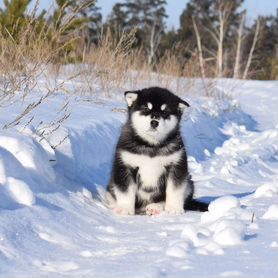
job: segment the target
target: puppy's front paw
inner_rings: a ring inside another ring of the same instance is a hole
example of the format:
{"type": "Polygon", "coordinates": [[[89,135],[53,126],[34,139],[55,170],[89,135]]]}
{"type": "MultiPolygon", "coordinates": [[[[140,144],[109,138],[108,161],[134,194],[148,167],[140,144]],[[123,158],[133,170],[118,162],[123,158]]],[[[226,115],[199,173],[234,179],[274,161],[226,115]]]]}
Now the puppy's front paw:
{"type": "Polygon", "coordinates": [[[178,215],[183,214],[185,213],[184,209],[181,207],[177,207],[167,206],[167,204],[165,207],[165,211],[170,214],[178,215]]]}
{"type": "Polygon", "coordinates": [[[164,204],[160,203],[151,203],[146,206],[146,214],[149,215],[159,215],[164,209],[164,204]]]}
{"type": "Polygon", "coordinates": [[[134,215],[134,210],[121,207],[117,206],[113,208],[113,212],[117,214],[124,215],[134,215]]]}

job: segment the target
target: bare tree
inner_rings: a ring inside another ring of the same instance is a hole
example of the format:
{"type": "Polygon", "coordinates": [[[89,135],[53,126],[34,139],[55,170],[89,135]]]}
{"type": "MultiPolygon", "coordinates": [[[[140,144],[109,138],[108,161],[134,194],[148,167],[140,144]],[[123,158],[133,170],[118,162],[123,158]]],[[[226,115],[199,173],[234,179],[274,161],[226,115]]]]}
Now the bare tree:
{"type": "Polygon", "coordinates": [[[251,48],[249,53],[247,62],[245,68],[242,78],[246,80],[249,70],[252,60],[253,56],[253,53],[255,49],[256,43],[258,39],[260,28],[260,18],[258,18],[256,23],[256,27],[254,36],[251,48]]]}
{"type": "Polygon", "coordinates": [[[223,48],[224,48],[223,44],[224,40],[229,24],[229,19],[232,11],[232,7],[233,5],[232,1],[227,1],[217,0],[216,3],[216,12],[218,20],[218,26],[215,26],[215,25],[208,17],[204,12],[203,16],[207,18],[210,26],[203,26],[204,30],[208,32],[214,41],[215,41],[217,48],[216,52],[214,52],[210,50],[208,51],[216,60],[215,76],[221,78],[223,75],[223,56],[224,52],[223,48]]]}
{"type": "Polygon", "coordinates": [[[218,38],[217,45],[218,43],[217,60],[217,77],[222,77],[223,65],[223,47],[224,31],[224,26],[225,20],[224,11],[221,10],[223,9],[219,9],[218,18],[219,16],[219,27],[218,38]]]}
{"type": "Polygon", "coordinates": [[[202,48],[201,40],[199,32],[196,24],[195,19],[196,18],[192,17],[193,25],[196,37],[198,50],[199,61],[201,72],[202,78],[204,79],[205,77],[204,62],[202,48]]]}
{"type": "Polygon", "coordinates": [[[223,46],[224,38],[226,34],[228,27],[229,20],[232,10],[232,5],[234,4],[229,1],[224,1],[218,0],[217,2],[219,27],[216,31],[215,37],[217,38],[216,43],[217,41],[217,77],[222,77],[223,75],[223,53],[224,55],[223,46]]]}
{"type": "Polygon", "coordinates": [[[243,37],[243,30],[245,22],[246,16],[246,11],[244,11],[244,13],[242,15],[238,31],[237,45],[236,54],[235,64],[234,69],[233,78],[239,78],[240,61],[241,55],[241,48],[243,37]]]}
{"type": "Polygon", "coordinates": [[[156,22],[154,21],[152,26],[151,31],[149,43],[148,58],[148,64],[152,65],[151,64],[153,63],[155,55],[161,40],[161,36],[162,30],[161,28],[157,26],[156,22]]]}

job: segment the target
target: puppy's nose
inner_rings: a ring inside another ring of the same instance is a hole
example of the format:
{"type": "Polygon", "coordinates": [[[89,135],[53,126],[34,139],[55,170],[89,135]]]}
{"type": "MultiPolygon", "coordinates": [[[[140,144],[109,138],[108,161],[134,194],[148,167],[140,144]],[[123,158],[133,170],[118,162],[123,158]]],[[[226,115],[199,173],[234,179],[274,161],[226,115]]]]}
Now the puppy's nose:
{"type": "Polygon", "coordinates": [[[158,127],[159,123],[158,121],[154,120],[153,119],[150,123],[152,128],[156,129],[154,128],[158,127]]]}

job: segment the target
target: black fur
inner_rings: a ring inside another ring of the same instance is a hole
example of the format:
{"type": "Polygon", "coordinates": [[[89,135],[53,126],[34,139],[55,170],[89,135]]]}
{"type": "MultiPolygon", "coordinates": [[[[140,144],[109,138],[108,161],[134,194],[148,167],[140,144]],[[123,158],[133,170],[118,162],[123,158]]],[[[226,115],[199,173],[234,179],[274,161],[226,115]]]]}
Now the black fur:
{"type": "MultiPolygon", "coordinates": [[[[107,190],[116,199],[114,189],[115,187],[122,192],[126,192],[131,182],[136,183],[138,188],[151,194],[151,198],[149,203],[153,203],[165,201],[166,197],[166,182],[170,175],[173,180],[176,187],[182,186],[186,182],[190,191],[187,197],[184,201],[184,209],[205,211],[209,205],[193,200],[194,189],[194,185],[188,170],[186,150],[179,129],[179,123],[182,116],[182,110],[179,106],[180,102],[187,107],[189,104],[167,90],[157,87],[140,90],[132,93],[138,94],[136,101],[128,108],[128,118],[126,123],[123,127],[116,149],[111,178],[107,190]],[[141,182],[138,167],[133,168],[123,163],[121,156],[122,151],[128,151],[129,153],[145,155],[149,157],[154,157],[160,155],[166,156],[181,151],[181,156],[177,164],[173,165],[168,165],[164,170],[158,181],[158,185],[153,185],[153,187],[141,188],[141,182]],[[140,111],[140,115],[150,115],[154,119],[162,118],[167,120],[172,114],[178,119],[178,123],[164,139],[157,144],[152,144],[137,134],[132,124],[131,117],[135,111],[140,111]],[[155,104],[151,112],[146,107],[147,101],[155,104]],[[168,105],[166,110],[161,112],[160,106],[165,103],[168,105]]],[[[139,209],[147,204],[145,200],[140,199],[136,194],[135,208],[139,209]]],[[[125,95],[130,93],[126,91],[125,95]]]]}

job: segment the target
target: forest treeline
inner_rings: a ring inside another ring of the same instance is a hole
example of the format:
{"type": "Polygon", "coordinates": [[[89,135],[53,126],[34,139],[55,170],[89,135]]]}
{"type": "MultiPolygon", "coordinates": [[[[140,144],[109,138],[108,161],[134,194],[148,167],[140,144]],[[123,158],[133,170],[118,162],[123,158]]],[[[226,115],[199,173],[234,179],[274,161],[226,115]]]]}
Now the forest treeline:
{"type": "Polygon", "coordinates": [[[1,60],[15,59],[18,51],[9,53],[12,44],[23,46],[25,50],[21,47],[21,55],[25,51],[24,55],[31,56],[30,60],[49,57],[52,63],[71,63],[86,62],[86,58],[91,54],[98,51],[104,44],[110,48],[114,55],[121,55],[129,59],[136,59],[150,66],[155,71],[161,70],[162,61],[168,61],[164,72],[170,71],[171,65],[175,65],[175,74],[180,76],[209,78],[220,77],[262,79],[277,79],[278,73],[278,8],[275,16],[258,16],[251,25],[246,23],[247,11],[243,9],[243,0],[191,0],[186,3],[180,13],[180,23],[177,29],[169,29],[166,23],[167,16],[166,8],[167,0],[127,0],[114,4],[111,12],[104,22],[99,7],[102,2],[83,0],[56,0],[48,11],[37,12],[39,4],[37,1],[33,10],[28,12],[31,0],[4,0],[4,5],[0,10],[0,56],[1,60]],[[34,53],[39,49],[44,50],[46,54],[35,57],[34,53]],[[51,57],[47,55],[51,51],[51,57]]]}

